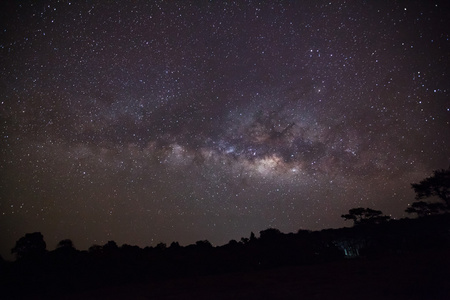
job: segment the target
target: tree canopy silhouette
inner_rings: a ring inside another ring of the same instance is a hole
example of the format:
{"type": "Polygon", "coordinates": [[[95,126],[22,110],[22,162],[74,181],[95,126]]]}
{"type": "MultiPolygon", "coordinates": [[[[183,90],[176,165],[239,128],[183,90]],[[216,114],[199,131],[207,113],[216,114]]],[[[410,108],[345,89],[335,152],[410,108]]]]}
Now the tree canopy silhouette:
{"type": "Polygon", "coordinates": [[[377,224],[390,219],[390,217],[388,216],[384,216],[382,212],[382,211],[369,208],[365,208],[359,207],[360,208],[356,208],[350,209],[348,214],[341,215],[341,217],[345,219],[346,220],[353,220],[354,224],[354,225],[369,224],[377,224]]]}
{"type": "Polygon", "coordinates": [[[437,202],[433,203],[429,203],[424,201],[417,201],[413,203],[405,210],[405,212],[410,213],[417,213],[418,217],[423,217],[425,216],[437,214],[442,212],[446,210],[446,206],[442,203],[437,202]]]}
{"type": "Polygon", "coordinates": [[[404,211],[411,213],[416,213],[420,217],[444,212],[450,210],[450,168],[446,170],[442,169],[433,171],[433,176],[426,178],[418,183],[411,184],[411,186],[414,190],[416,194],[416,200],[420,200],[426,198],[437,197],[440,202],[434,202],[416,201],[404,211]]]}
{"type": "Polygon", "coordinates": [[[17,241],[15,247],[11,249],[11,253],[16,255],[17,259],[31,258],[35,258],[43,255],[46,251],[46,244],[43,235],[39,232],[35,232],[33,233],[28,233],[17,241]]]}
{"type": "Polygon", "coordinates": [[[416,199],[420,199],[427,198],[432,196],[436,196],[442,200],[448,206],[450,206],[450,168],[446,170],[443,169],[439,170],[435,170],[433,176],[427,178],[423,180],[419,183],[415,183],[411,184],[416,194],[416,199]]]}
{"type": "Polygon", "coordinates": [[[73,242],[71,239],[66,239],[62,240],[58,243],[57,248],[58,249],[75,249],[73,242]]]}

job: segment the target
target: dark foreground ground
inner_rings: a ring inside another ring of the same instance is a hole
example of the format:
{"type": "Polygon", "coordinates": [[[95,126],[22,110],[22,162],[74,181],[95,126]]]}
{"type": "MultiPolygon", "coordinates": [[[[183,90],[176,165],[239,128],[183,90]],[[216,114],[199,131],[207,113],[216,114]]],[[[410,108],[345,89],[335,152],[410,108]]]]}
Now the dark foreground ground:
{"type": "Polygon", "coordinates": [[[352,259],[330,263],[305,266],[285,267],[267,270],[234,273],[167,280],[107,287],[68,295],[58,295],[59,299],[349,299],[450,299],[450,249],[442,249],[370,259],[352,259]]]}

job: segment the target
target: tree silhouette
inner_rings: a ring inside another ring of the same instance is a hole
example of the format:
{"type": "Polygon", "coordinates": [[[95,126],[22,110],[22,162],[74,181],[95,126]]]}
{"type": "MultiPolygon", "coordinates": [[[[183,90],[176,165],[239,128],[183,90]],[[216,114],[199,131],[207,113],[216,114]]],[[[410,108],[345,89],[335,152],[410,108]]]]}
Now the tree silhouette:
{"type": "Polygon", "coordinates": [[[65,239],[63,240],[62,240],[58,243],[54,253],[60,256],[61,257],[66,257],[67,259],[71,259],[77,252],[71,239],[65,239]]]}
{"type": "Polygon", "coordinates": [[[198,248],[203,249],[208,249],[213,247],[211,243],[207,240],[200,240],[195,243],[195,244],[198,248]]]}
{"type": "Polygon", "coordinates": [[[179,243],[175,241],[171,243],[169,248],[172,249],[180,249],[181,247],[179,243]]]}
{"type": "Polygon", "coordinates": [[[95,244],[90,247],[89,247],[88,251],[90,254],[97,255],[101,255],[103,252],[103,247],[99,245],[95,244]]]}
{"type": "Polygon", "coordinates": [[[417,213],[418,217],[423,217],[429,215],[439,214],[450,210],[450,168],[446,170],[442,169],[433,171],[433,176],[426,178],[419,183],[414,183],[410,185],[414,190],[416,194],[416,200],[420,200],[426,198],[437,197],[441,202],[434,202],[416,201],[404,211],[410,213],[417,213]]]}
{"type": "Polygon", "coordinates": [[[164,250],[168,247],[167,246],[165,243],[161,242],[157,244],[155,248],[156,249],[162,251],[160,250],[164,250]]]}
{"type": "Polygon", "coordinates": [[[447,207],[442,203],[430,203],[422,201],[416,201],[410,206],[405,210],[405,212],[410,213],[417,213],[418,217],[422,217],[430,215],[438,214],[447,209],[447,207]]]}
{"type": "Polygon", "coordinates": [[[261,231],[260,232],[260,240],[267,240],[269,241],[276,240],[278,239],[280,235],[282,235],[281,231],[275,228],[268,228],[268,229],[261,231]]]}
{"type": "Polygon", "coordinates": [[[251,231],[250,238],[242,237],[240,241],[241,241],[242,244],[246,244],[250,242],[255,242],[257,239],[254,233],[252,232],[251,231]]]}
{"type": "Polygon", "coordinates": [[[113,251],[117,251],[119,248],[116,242],[114,241],[109,241],[104,245],[103,246],[103,251],[109,251],[109,252],[113,251]]]}
{"type": "Polygon", "coordinates": [[[443,169],[439,170],[435,170],[433,176],[427,178],[423,180],[419,183],[415,183],[411,184],[416,194],[416,199],[419,200],[424,198],[428,198],[432,196],[436,196],[445,203],[446,207],[450,207],[450,168],[446,170],[443,169]]]}
{"type": "Polygon", "coordinates": [[[30,258],[35,258],[44,255],[46,252],[46,244],[44,240],[43,235],[39,232],[32,233],[28,233],[17,241],[15,247],[11,249],[11,253],[16,255],[17,259],[30,258]]]}
{"type": "Polygon", "coordinates": [[[242,237],[240,241],[242,244],[247,244],[249,242],[249,238],[243,237],[242,237]]]}
{"type": "Polygon", "coordinates": [[[58,243],[57,248],[58,249],[75,249],[74,245],[72,241],[73,240],[67,239],[63,239],[65,240],[62,240],[58,243]]]}
{"type": "Polygon", "coordinates": [[[370,208],[366,208],[358,207],[360,208],[356,208],[350,209],[348,214],[341,215],[341,217],[345,219],[346,220],[353,220],[354,224],[354,225],[369,224],[377,224],[388,220],[391,218],[388,216],[384,216],[381,210],[374,210],[370,208]]]}
{"type": "Polygon", "coordinates": [[[256,237],[254,233],[252,232],[251,232],[249,240],[250,241],[252,242],[256,240],[256,237]]]}
{"type": "Polygon", "coordinates": [[[240,244],[235,240],[233,239],[229,241],[228,245],[231,246],[235,247],[236,246],[240,244]]]}

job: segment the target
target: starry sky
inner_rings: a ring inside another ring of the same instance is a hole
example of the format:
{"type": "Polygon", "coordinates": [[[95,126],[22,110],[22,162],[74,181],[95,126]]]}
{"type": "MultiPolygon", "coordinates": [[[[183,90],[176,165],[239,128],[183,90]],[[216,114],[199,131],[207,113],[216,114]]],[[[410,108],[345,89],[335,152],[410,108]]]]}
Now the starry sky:
{"type": "Polygon", "coordinates": [[[42,231],[50,251],[62,239],[71,238],[78,250],[109,241],[147,246],[176,241],[183,245],[206,239],[216,246],[271,227],[287,232],[349,226],[340,216],[355,207],[371,207],[395,218],[405,217],[404,209],[415,200],[410,184],[431,175],[433,170],[448,167],[450,163],[450,74],[450,9],[447,1],[67,1],[3,1],[1,9],[0,57],[1,166],[0,189],[0,254],[7,259],[16,240],[28,232],[42,231]]]}

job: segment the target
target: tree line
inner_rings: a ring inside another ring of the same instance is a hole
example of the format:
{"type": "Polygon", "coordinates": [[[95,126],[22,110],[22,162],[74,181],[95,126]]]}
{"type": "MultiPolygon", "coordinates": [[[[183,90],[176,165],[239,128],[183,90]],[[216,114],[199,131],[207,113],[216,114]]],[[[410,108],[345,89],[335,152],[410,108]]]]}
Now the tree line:
{"type": "Polygon", "coordinates": [[[411,219],[391,220],[380,211],[367,208],[354,208],[341,217],[354,222],[354,227],[316,231],[300,230],[295,233],[284,233],[273,227],[259,232],[258,238],[252,231],[249,236],[215,247],[208,240],[202,240],[184,247],[173,241],[170,245],[160,243],[153,247],[142,247],[125,244],[119,246],[115,241],[109,241],[103,245],[93,245],[88,250],[78,251],[71,239],[65,239],[59,242],[55,250],[48,252],[44,236],[39,232],[29,233],[19,239],[11,250],[16,256],[16,261],[12,262],[0,261],[0,271],[1,287],[13,293],[17,291],[26,292],[22,287],[26,286],[27,290],[54,297],[54,293],[76,291],[108,285],[151,280],[155,281],[190,276],[196,276],[232,272],[252,271],[285,266],[316,264],[361,257],[377,257],[387,255],[395,255],[428,249],[450,247],[450,225],[448,195],[450,170],[434,171],[433,176],[411,186],[416,192],[418,202],[423,202],[435,207],[433,203],[440,203],[439,210],[422,209],[413,203],[406,211],[417,214],[419,218],[411,219]]]}

